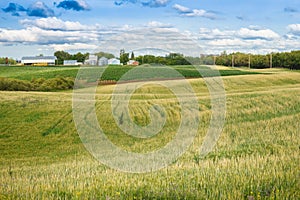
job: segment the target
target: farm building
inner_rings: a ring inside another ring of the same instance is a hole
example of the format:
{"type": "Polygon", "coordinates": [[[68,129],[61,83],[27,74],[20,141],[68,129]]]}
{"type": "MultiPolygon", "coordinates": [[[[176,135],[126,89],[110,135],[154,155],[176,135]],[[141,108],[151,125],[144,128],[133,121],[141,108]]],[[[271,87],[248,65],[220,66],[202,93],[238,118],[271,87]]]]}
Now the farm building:
{"type": "Polygon", "coordinates": [[[100,66],[104,66],[108,65],[108,59],[104,57],[101,57],[99,60],[98,65],[100,66]]]}
{"type": "Polygon", "coordinates": [[[127,65],[136,66],[140,65],[139,64],[139,62],[134,60],[129,60],[127,63],[127,65]]]}
{"type": "Polygon", "coordinates": [[[57,60],[56,56],[37,56],[33,57],[22,57],[21,61],[22,65],[38,65],[42,66],[55,65],[56,60],[57,60]]]}
{"type": "Polygon", "coordinates": [[[98,61],[98,56],[96,55],[89,55],[89,56],[88,60],[85,61],[85,65],[93,65],[93,66],[97,65],[98,61]]]}
{"type": "Polygon", "coordinates": [[[110,59],[108,61],[108,65],[121,65],[120,60],[115,58],[110,59]]]}
{"type": "Polygon", "coordinates": [[[77,60],[64,60],[63,65],[68,66],[82,65],[82,62],[77,62],[77,60]]]}

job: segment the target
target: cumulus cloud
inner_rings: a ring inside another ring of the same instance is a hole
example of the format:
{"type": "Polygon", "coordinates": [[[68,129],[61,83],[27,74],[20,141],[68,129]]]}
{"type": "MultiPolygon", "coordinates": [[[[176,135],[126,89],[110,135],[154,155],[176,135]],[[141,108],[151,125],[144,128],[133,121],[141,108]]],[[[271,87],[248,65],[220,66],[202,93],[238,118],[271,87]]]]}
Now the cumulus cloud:
{"type": "Polygon", "coordinates": [[[14,16],[20,16],[19,12],[26,12],[26,9],[22,6],[18,4],[14,3],[9,3],[9,4],[6,8],[2,8],[2,10],[6,13],[10,13],[14,16]]]}
{"type": "Polygon", "coordinates": [[[83,50],[92,50],[97,48],[98,46],[94,44],[78,43],[70,44],[67,43],[63,44],[56,44],[48,45],[56,51],[67,51],[78,50],[76,51],[83,50]]]}
{"type": "Polygon", "coordinates": [[[58,8],[62,8],[66,10],[70,10],[81,11],[91,10],[90,9],[88,5],[85,1],[81,0],[65,0],[61,2],[56,6],[58,8]]]}
{"type": "Polygon", "coordinates": [[[83,25],[81,23],[77,22],[68,21],[64,21],[55,17],[51,17],[49,18],[42,18],[34,20],[25,19],[20,21],[20,23],[26,27],[36,27],[47,30],[58,30],[73,31],[84,30],[88,30],[90,29],[89,26],[83,25]]]}
{"type": "Polygon", "coordinates": [[[45,18],[46,17],[50,17],[54,16],[54,11],[51,9],[44,3],[40,1],[38,1],[36,2],[27,8],[25,8],[21,5],[14,3],[9,3],[8,7],[4,8],[2,8],[3,11],[7,13],[11,13],[14,16],[20,16],[20,12],[25,12],[28,16],[39,17],[45,18]]]}
{"type": "Polygon", "coordinates": [[[275,40],[281,37],[280,36],[280,35],[269,29],[264,29],[253,26],[248,27],[250,28],[241,28],[238,30],[227,30],[211,29],[201,28],[199,32],[199,38],[202,40],[209,40],[224,39],[228,39],[237,38],[245,40],[275,40]]]}
{"type": "Polygon", "coordinates": [[[276,33],[273,31],[269,29],[263,29],[259,30],[247,28],[241,28],[237,33],[237,35],[241,38],[249,40],[261,39],[264,40],[272,40],[280,38],[280,36],[276,33]]]}
{"type": "Polygon", "coordinates": [[[266,53],[278,51],[288,51],[296,48],[300,48],[300,24],[292,24],[287,27],[289,33],[283,37],[270,29],[254,26],[237,29],[229,30],[202,28],[197,32],[188,32],[180,31],[170,24],[166,24],[158,21],[151,21],[146,24],[142,24],[140,27],[131,25],[117,26],[102,26],[100,25],[92,26],[74,21],[64,21],[55,17],[48,17],[50,18],[29,19],[19,20],[23,28],[15,30],[0,28],[0,43],[3,45],[40,45],[49,46],[55,50],[84,50],[82,49],[92,50],[98,47],[102,50],[109,51],[117,55],[120,48],[125,48],[127,51],[144,48],[154,48],[166,50],[171,52],[173,51],[180,52],[186,55],[198,56],[200,53],[209,54],[217,54],[225,50],[228,52],[234,52],[238,51],[248,53],[266,53]]]}
{"type": "Polygon", "coordinates": [[[211,12],[201,9],[193,9],[195,10],[191,10],[193,11],[185,14],[183,14],[183,16],[194,17],[202,17],[210,19],[212,19],[212,20],[217,18],[215,14],[216,13],[211,12]]]}
{"type": "Polygon", "coordinates": [[[288,25],[287,29],[288,29],[291,34],[298,36],[300,36],[300,24],[292,24],[288,25]]]}
{"type": "Polygon", "coordinates": [[[46,18],[47,17],[53,17],[54,15],[54,11],[51,9],[44,3],[40,1],[37,1],[37,2],[31,5],[27,10],[27,15],[30,16],[46,18]]]}
{"type": "Polygon", "coordinates": [[[215,13],[210,11],[207,11],[203,9],[191,9],[187,7],[177,4],[176,3],[173,7],[181,16],[192,17],[200,17],[207,18],[212,20],[217,19],[217,17],[215,13]]]}
{"type": "MultiPolygon", "coordinates": [[[[232,52],[236,52],[238,51],[246,53],[259,53],[264,54],[272,52],[283,51],[288,51],[292,50],[296,48],[300,48],[300,42],[299,37],[292,34],[281,36],[277,33],[270,29],[263,28],[258,26],[249,26],[249,27],[232,30],[225,30],[215,29],[201,28],[198,33],[198,40],[200,45],[205,49],[205,53],[210,54],[217,54],[223,51],[232,52]]],[[[289,29],[295,28],[292,30],[297,31],[297,28],[291,25],[289,29]]]]}
{"type": "Polygon", "coordinates": [[[171,0],[149,0],[151,1],[143,2],[142,3],[143,7],[144,6],[156,8],[159,7],[163,7],[167,6],[170,1],[171,0]]]}
{"type": "Polygon", "coordinates": [[[36,27],[27,27],[26,29],[16,30],[0,29],[0,42],[4,42],[8,44],[10,43],[37,44],[41,45],[42,44],[57,44],[85,42],[89,43],[90,42],[97,42],[98,40],[99,35],[95,33],[88,32],[72,31],[62,31],[46,30],[36,27]]]}
{"type": "Polygon", "coordinates": [[[164,7],[168,5],[170,1],[171,0],[149,0],[145,1],[145,0],[144,1],[138,0],[120,0],[118,1],[114,1],[115,5],[119,6],[130,3],[135,4],[139,4],[145,7],[149,7],[153,8],[164,7]]]}
{"type": "Polygon", "coordinates": [[[149,27],[153,27],[166,28],[171,28],[174,26],[170,24],[165,24],[161,22],[156,21],[152,21],[150,22],[145,26],[149,27]]]}

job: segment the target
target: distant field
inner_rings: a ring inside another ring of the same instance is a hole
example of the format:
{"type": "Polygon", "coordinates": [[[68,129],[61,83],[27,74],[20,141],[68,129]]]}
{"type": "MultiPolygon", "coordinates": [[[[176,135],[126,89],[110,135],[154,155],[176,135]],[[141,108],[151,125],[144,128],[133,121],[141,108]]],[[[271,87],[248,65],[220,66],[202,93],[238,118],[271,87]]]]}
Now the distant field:
{"type": "MultiPolygon", "coordinates": [[[[30,81],[34,78],[43,78],[47,79],[59,77],[70,77],[75,78],[80,67],[30,67],[32,66],[25,67],[15,66],[5,67],[1,66],[0,69],[0,77],[15,78],[15,79],[26,80],[30,81]]],[[[102,76],[102,80],[112,80],[119,81],[120,77],[133,68],[129,66],[109,66],[102,76]]],[[[171,66],[179,72],[185,77],[190,78],[198,78],[202,76],[199,73],[194,67],[190,66],[171,66]]],[[[253,72],[251,71],[228,68],[222,68],[219,73],[223,76],[237,75],[254,74],[259,74],[259,72],[253,72]]],[[[149,67],[145,66],[145,74],[149,70],[154,70],[157,68],[163,68],[163,66],[156,67],[152,66],[149,67]]],[[[93,72],[98,70],[102,67],[85,67],[85,69],[93,72]]],[[[158,78],[164,78],[164,74],[157,74],[158,78]]],[[[203,66],[202,69],[208,68],[203,66]]]]}
{"type": "MultiPolygon", "coordinates": [[[[283,70],[263,70],[263,74],[254,74],[223,77],[227,95],[227,115],[224,131],[215,149],[203,159],[199,158],[198,151],[208,128],[210,116],[210,103],[208,91],[202,79],[189,80],[196,93],[200,106],[201,122],[197,136],[193,144],[184,155],[167,168],[152,173],[138,174],[122,173],[102,165],[92,158],[82,145],[73,122],[72,105],[72,94],[68,92],[18,92],[0,91],[0,199],[192,199],[300,199],[299,165],[300,123],[300,73],[283,70]]],[[[96,98],[96,109],[99,123],[111,141],[122,148],[133,152],[147,152],[162,147],[172,139],[180,122],[178,103],[174,95],[164,88],[152,84],[144,86],[135,92],[130,102],[131,115],[136,124],[147,125],[150,121],[147,108],[154,103],[162,104],[168,115],[168,119],[162,132],[152,139],[137,139],[124,134],[116,125],[111,114],[110,98],[115,85],[98,86],[96,98]]],[[[36,71],[37,76],[51,77],[61,74],[75,77],[78,68],[14,68],[14,72],[7,68],[0,68],[0,76],[10,77],[27,80],[32,78],[31,72],[36,71]]],[[[248,70],[220,68],[222,73],[239,72],[247,74],[248,70]]],[[[188,74],[189,68],[174,67],[188,74]]],[[[122,66],[111,70],[122,70],[122,66]]]]}

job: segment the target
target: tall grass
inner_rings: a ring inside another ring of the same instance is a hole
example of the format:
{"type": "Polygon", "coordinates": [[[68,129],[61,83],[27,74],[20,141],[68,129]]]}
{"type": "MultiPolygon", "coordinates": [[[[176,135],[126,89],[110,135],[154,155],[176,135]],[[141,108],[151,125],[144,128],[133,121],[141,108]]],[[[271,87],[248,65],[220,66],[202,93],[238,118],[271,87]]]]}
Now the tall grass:
{"type": "MultiPolygon", "coordinates": [[[[140,174],[123,173],[112,169],[97,162],[84,148],[77,134],[72,117],[72,111],[71,94],[67,92],[16,92],[0,92],[0,199],[296,199],[300,198],[299,185],[300,104],[299,100],[300,92],[300,74],[289,72],[270,75],[254,75],[224,78],[227,94],[227,118],[223,133],[215,149],[204,158],[198,157],[200,147],[209,125],[210,115],[210,105],[209,94],[203,81],[199,79],[190,80],[199,100],[200,108],[201,122],[197,136],[187,152],[170,166],[164,169],[150,173],[140,174]]],[[[117,127],[111,114],[111,108],[110,99],[114,86],[108,85],[98,87],[96,98],[96,110],[99,123],[111,141],[126,150],[137,152],[147,152],[161,147],[171,140],[180,121],[178,102],[173,94],[161,86],[147,85],[141,88],[134,93],[130,101],[131,115],[135,122],[141,125],[149,124],[148,108],[155,103],[159,103],[166,108],[168,119],[162,132],[153,138],[143,140],[134,138],[125,134],[117,127]]]]}

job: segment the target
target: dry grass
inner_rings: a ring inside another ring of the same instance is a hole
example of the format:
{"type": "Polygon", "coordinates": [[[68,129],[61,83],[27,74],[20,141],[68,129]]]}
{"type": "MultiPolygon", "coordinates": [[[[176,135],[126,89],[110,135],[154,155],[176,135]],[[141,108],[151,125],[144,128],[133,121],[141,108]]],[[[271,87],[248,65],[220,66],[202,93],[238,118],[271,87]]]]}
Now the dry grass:
{"type": "MultiPolygon", "coordinates": [[[[136,174],[124,173],[110,169],[94,160],[83,147],[78,136],[72,120],[72,93],[1,92],[0,107],[0,199],[296,199],[300,199],[299,166],[300,100],[300,74],[283,72],[274,74],[231,77],[224,78],[227,94],[227,116],[224,131],[215,149],[203,159],[198,156],[200,146],[208,127],[210,116],[210,104],[208,92],[203,81],[195,79],[190,81],[199,98],[201,121],[198,134],[189,150],[169,167],[155,172],[143,174],[136,174]]],[[[106,132],[111,141],[125,149],[137,152],[146,152],[161,147],[171,140],[180,120],[178,102],[171,93],[164,88],[151,85],[146,86],[136,91],[130,102],[131,115],[137,124],[146,125],[149,121],[148,108],[154,103],[159,103],[166,108],[169,118],[162,132],[154,138],[142,140],[125,135],[116,125],[111,115],[110,99],[114,86],[109,85],[99,87],[97,93],[97,113],[100,124],[106,132]]]]}

